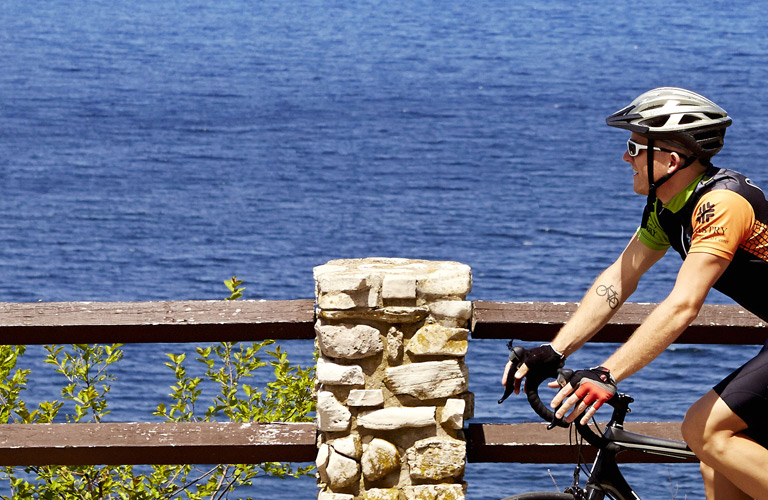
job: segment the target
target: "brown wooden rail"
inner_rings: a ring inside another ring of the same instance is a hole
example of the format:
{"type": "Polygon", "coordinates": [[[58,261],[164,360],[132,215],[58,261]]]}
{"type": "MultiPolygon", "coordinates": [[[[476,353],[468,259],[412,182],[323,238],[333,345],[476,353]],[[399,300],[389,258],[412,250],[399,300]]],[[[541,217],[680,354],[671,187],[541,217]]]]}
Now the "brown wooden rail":
{"type": "Polygon", "coordinates": [[[151,302],[83,302],[49,303],[0,303],[0,344],[63,344],[126,343],[206,343],[226,341],[254,341],[268,339],[314,339],[314,301],[310,299],[279,301],[215,301],[151,302]]]}
{"type": "MultiPolygon", "coordinates": [[[[207,343],[225,341],[253,341],[267,339],[314,339],[314,305],[312,299],[283,301],[221,301],[86,303],[0,303],[0,344],[145,343],[207,343]]],[[[104,423],[100,424],[9,424],[0,426],[0,465],[87,464],[242,463],[269,461],[313,461],[315,456],[315,424],[104,423]]],[[[470,424],[466,430],[469,443],[468,459],[473,461],[570,463],[576,450],[563,431],[543,431],[544,424],[470,424]]],[[[534,340],[549,341],[576,308],[574,303],[510,303],[475,301],[472,338],[534,340]]],[[[763,344],[768,334],[762,321],[737,306],[706,305],[694,324],[677,340],[682,343],[763,344]]],[[[626,339],[653,308],[654,304],[626,304],[594,340],[600,342],[620,342],[626,339]]],[[[679,439],[679,422],[656,422],[643,424],[626,424],[629,430],[679,439]]],[[[665,461],[664,457],[627,453],[622,455],[623,461],[665,461]]]]}
{"type": "MultiPolygon", "coordinates": [[[[507,339],[543,341],[552,339],[560,328],[570,317],[576,309],[577,303],[513,302],[497,302],[475,301],[472,337],[478,339],[507,339]]],[[[711,344],[763,344],[768,338],[768,330],[762,320],[737,305],[704,305],[697,318],[676,341],[676,343],[711,344]]],[[[591,341],[596,342],[624,342],[656,306],[655,304],[628,303],[621,307],[611,320],[591,341]]]]}
{"type": "Polygon", "coordinates": [[[314,461],[316,456],[316,429],[314,423],[216,423],[188,422],[182,423],[19,424],[0,425],[0,465],[63,465],[180,464],[257,463],[268,461],[284,461],[305,462],[314,461]]]}

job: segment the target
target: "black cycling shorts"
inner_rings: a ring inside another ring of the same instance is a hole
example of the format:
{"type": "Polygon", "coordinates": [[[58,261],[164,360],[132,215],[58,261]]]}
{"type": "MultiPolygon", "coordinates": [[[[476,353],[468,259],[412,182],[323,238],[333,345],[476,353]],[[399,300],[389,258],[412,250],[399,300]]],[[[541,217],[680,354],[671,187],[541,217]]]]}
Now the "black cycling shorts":
{"type": "Polygon", "coordinates": [[[715,386],[714,390],[733,412],[741,418],[749,426],[743,433],[758,442],[764,447],[768,449],[768,425],[766,425],[766,417],[768,413],[768,344],[767,342],[758,355],[728,376],[715,386]]]}

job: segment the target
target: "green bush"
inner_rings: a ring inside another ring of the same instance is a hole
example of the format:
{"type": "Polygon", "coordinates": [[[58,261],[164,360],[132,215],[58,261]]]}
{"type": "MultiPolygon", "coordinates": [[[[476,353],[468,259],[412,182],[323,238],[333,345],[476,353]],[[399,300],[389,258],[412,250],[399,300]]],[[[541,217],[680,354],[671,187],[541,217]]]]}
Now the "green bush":
{"type": "MultiPolygon", "coordinates": [[[[232,421],[237,422],[312,422],[314,367],[304,368],[289,363],[286,353],[278,345],[272,350],[264,349],[274,344],[272,339],[249,345],[224,343],[196,349],[196,360],[204,365],[204,376],[190,377],[185,366],[186,354],[168,354],[167,367],[173,371],[175,382],[171,387],[171,404],[160,403],[153,414],[172,422],[232,421]],[[262,389],[247,383],[257,369],[270,366],[275,378],[262,389]],[[197,408],[204,386],[215,388],[213,400],[202,411],[197,408]],[[264,361],[259,355],[263,349],[268,357],[264,361]]],[[[133,500],[175,498],[200,499],[224,499],[239,486],[248,486],[259,476],[295,477],[310,474],[314,467],[296,467],[286,463],[220,465],[204,470],[188,465],[162,465],[138,468],[131,466],[45,466],[0,468],[0,480],[7,481],[14,499],[129,499],[133,500]]],[[[64,378],[60,396],[75,409],[62,415],[63,401],[43,401],[31,412],[22,398],[31,370],[17,368],[17,361],[25,352],[25,346],[0,346],[0,423],[51,423],[58,417],[69,423],[84,422],[99,423],[110,411],[107,397],[115,378],[111,370],[123,357],[122,344],[47,346],[45,362],[51,366],[64,378]]],[[[233,294],[226,300],[234,300],[242,296],[241,282],[235,277],[225,283],[233,294]]]]}

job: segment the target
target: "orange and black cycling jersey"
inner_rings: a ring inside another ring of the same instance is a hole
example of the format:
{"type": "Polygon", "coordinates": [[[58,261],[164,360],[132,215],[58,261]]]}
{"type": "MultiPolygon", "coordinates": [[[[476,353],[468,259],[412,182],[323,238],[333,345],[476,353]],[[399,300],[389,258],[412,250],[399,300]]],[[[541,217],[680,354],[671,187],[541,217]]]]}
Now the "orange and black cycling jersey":
{"type": "Polygon", "coordinates": [[[761,318],[768,320],[768,304],[766,288],[768,281],[768,204],[762,191],[743,175],[733,171],[712,167],[663,206],[659,203],[649,219],[647,227],[638,231],[638,239],[653,250],[665,250],[671,246],[684,258],[690,253],[707,253],[728,259],[731,263],[714,287],[734,300],[761,318]]]}

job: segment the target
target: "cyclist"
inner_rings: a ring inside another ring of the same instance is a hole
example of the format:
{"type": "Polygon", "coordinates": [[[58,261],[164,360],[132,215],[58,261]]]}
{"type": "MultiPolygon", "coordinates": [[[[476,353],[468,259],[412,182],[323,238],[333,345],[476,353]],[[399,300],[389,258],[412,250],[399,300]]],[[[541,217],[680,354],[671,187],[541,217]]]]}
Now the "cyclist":
{"type": "MultiPolygon", "coordinates": [[[[514,375],[515,393],[528,370],[556,366],[600,330],[635,290],[640,277],[672,247],[684,258],[673,290],[614,354],[598,367],[575,372],[573,379],[551,400],[557,416],[572,421],[583,412],[582,423],[586,423],[596,410],[616,392],[616,383],[640,370],[668,347],[696,317],[711,287],[718,289],[761,318],[768,321],[768,204],[761,190],[742,174],[713,166],[710,159],[720,151],[731,119],[721,107],[697,93],[678,88],[662,87],[643,93],[628,106],[607,117],[606,124],[631,131],[623,159],[632,167],[634,192],[648,196],[641,225],[617,260],[602,273],[587,292],[575,313],[550,343],[531,350],[530,356],[514,375]]],[[[768,498],[768,373],[768,342],[760,353],[701,397],[686,413],[682,428],[684,439],[700,460],[707,499],[768,498]]],[[[510,368],[508,363],[501,383],[506,384],[510,368]]]]}

